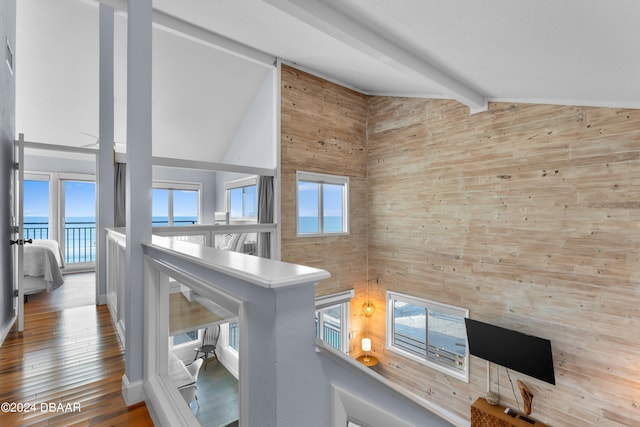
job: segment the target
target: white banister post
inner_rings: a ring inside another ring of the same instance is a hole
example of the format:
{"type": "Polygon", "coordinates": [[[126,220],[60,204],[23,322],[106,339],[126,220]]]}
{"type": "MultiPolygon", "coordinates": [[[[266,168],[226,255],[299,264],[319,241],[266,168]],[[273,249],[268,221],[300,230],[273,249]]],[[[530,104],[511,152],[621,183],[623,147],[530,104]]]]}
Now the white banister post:
{"type": "Polygon", "coordinates": [[[123,396],[128,405],[144,400],[143,381],[144,353],[144,259],[142,243],[151,241],[152,127],[152,0],[137,0],[128,2],[127,77],[127,157],[126,180],[126,248],[125,333],[125,374],[123,378],[123,396]]]}
{"type": "Polygon", "coordinates": [[[96,299],[99,304],[106,304],[107,256],[107,241],[106,228],[114,226],[114,176],[113,153],[114,129],[114,12],[113,8],[100,3],[99,8],[99,145],[99,152],[97,158],[97,204],[96,245],[97,249],[96,272],[96,299]]]}

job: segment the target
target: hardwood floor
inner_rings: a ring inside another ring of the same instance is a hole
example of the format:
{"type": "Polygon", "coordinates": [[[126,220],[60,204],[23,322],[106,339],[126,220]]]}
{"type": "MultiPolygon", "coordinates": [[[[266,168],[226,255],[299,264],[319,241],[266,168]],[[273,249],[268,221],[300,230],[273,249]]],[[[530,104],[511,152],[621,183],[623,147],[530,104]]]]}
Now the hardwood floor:
{"type": "Polygon", "coordinates": [[[238,387],[238,382],[232,374],[228,372],[222,364],[216,361],[213,361],[208,364],[207,369],[201,368],[197,381],[198,389],[197,394],[200,405],[199,409],[195,403],[190,404],[192,411],[203,427],[225,427],[231,425],[238,425],[232,423],[238,420],[239,412],[238,387]]]}
{"type": "Polygon", "coordinates": [[[53,311],[60,311],[67,308],[87,306],[95,304],[95,272],[88,272],[86,273],[73,273],[64,275],[64,284],[60,287],[50,292],[42,292],[29,296],[29,301],[25,306],[25,314],[32,314],[53,311]]]}
{"type": "MultiPolygon", "coordinates": [[[[11,332],[0,349],[0,423],[2,427],[14,426],[152,426],[153,422],[144,403],[128,408],[121,397],[121,382],[124,371],[124,357],[123,348],[114,329],[106,306],[95,306],[92,299],[94,290],[90,288],[85,294],[90,295],[89,305],[84,302],[78,307],[78,295],[70,299],[60,298],[53,293],[40,295],[25,306],[25,333],[11,332]]],[[[64,291],[74,294],[73,282],[80,276],[65,278],[64,291]]]]}

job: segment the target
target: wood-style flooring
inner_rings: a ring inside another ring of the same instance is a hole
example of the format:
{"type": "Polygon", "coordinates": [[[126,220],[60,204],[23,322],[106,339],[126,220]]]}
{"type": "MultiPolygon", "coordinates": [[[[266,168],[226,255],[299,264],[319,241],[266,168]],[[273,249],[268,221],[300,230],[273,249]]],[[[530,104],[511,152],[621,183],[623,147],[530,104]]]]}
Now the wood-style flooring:
{"type": "Polygon", "coordinates": [[[198,390],[197,394],[200,406],[199,409],[194,401],[190,406],[193,413],[203,427],[223,427],[236,425],[239,415],[238,382],[232,374],[228,372],[222,364],[216,361],[212,361],[207,365],[207,369],[201,368],[197,381],[198,390]]]}
{"type": "Polygon", "coordinates": [[[59,290],[34,296],[25,307],[25,329],[23,333],[11,332],[0,349],[0,419],[0,426],[152,426],[153,422],[144,403],[127,408],[121,396],[122,377],[124,373],[124,357],[123,348],[113,327],[107,306],[95,306],[93,284],[87,289],[75,288],[74,283],[89,280],[87,276],[67,275],[63,286],[59,290]],[[70,293],[71,298],[62,298],[62,293],[70,293]]]}

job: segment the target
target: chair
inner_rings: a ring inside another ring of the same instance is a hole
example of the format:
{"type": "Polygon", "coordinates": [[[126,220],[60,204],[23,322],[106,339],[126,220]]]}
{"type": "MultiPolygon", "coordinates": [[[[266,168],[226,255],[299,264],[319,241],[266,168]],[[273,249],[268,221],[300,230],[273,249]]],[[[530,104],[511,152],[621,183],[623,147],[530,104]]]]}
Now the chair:
{"type": "Polygon", "coordinates": [[[196,382],[199,374],[200,369],[204,361],[202,358],[200,358],[190,364],[186,366],[186,368],[189,372],[193,378],[194,383],[196,382]]]}
{"type": "Polygon", "coordinates": [[[194,358],[194,363],[199,357],[204,359],[205,371],[207,366],[210,355],[213,354],[213,356],[217,358],[216,349],[217,344],[220,334],[220,326],[219,324],[214,327],[207,327],[204,332],[201,346],[195,349],[196,354],[194,358]]]}
{"type": "Polygon", "coordinates": [[[197,404],[197,407],[200,408],[198,399],[196,393],[196,392],[198,388],[196,384],[190,384],[192,385],[185,386],[179,389],[179,391],[181,394],[186,403],[190,406],[191,403],[195,400],[197,404]]]}

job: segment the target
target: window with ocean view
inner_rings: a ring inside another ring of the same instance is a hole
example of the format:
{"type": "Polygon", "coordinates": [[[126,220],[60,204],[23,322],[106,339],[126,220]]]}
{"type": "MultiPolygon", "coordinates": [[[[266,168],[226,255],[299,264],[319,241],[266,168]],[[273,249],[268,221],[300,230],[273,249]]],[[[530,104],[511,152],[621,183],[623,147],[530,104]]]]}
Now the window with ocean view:
{"type": "Polygon", "coordinates": [[[387,291],[387,348],[407,357],[464,380],[468,382],[468,350],[466,342],[466,330],[464,320],[468,315],[468,310],[407,295],[387,291]]]}
{"type": "Polygon", "coordinates": [[[174,183],[164,182],[154,182],[152,193],[152,226],[182,226],[195,224],[199,223],[200,190],[197,184],[174,183]]]}
{"type": "Polygon", "coordinates": [[[226,197],[226,209],[230,214],[230,219],[248,219],[257,220],[257,176],[252,176],[247,178],[231,181],[225,183],[226,197]]]}
{"type": "Polygon", "coordinates": [[[96,183],[92,181],[68,180],[62,180],[63,188],[62,192],[64,220],[60,244],[65,257],[65,264],[95,262],[96,252],[96,183]]]}
{"type": "Polygon", "coordinates": [[[307,236],[333,234],[348,234],[348,208],[349,178],[347,177],[297,171],[297,230],[298,236],[307,236]]]}
{"type": "Polygon", "coordinates": [[[42,176],[41,180],[34,176],[33,179],[25,179],[24,184],[24,200],[23,213],[24,217],[23,222],[24,227],[23,232],[24,239],[49,239],[49,185],[48,176],[42,176]]]}
{"type": "Polygon", "coordinates": [[[64,256],[65,264],[69,265],[95,262],[96,252],[96,198],[94,177],[90,175],[47,173],[34,172],[25,174],[24,186],[23,227],[23,235],[25,239],[52,239],[57,241],[64,256]]]}

